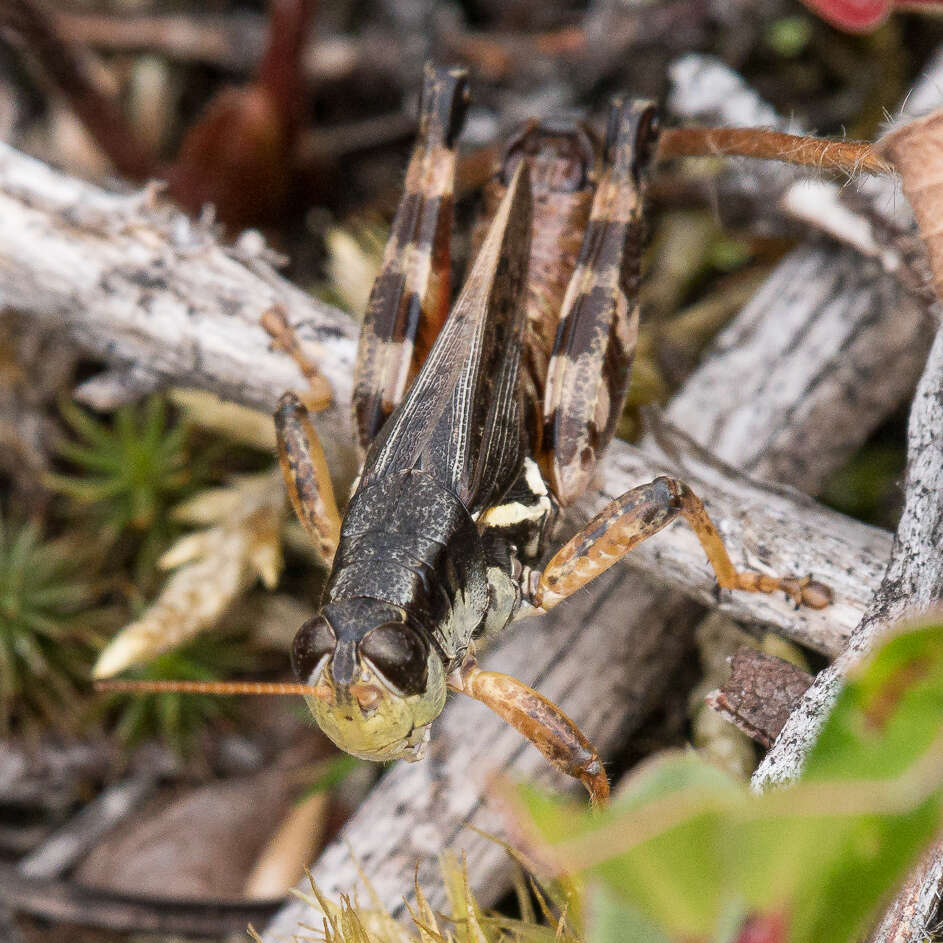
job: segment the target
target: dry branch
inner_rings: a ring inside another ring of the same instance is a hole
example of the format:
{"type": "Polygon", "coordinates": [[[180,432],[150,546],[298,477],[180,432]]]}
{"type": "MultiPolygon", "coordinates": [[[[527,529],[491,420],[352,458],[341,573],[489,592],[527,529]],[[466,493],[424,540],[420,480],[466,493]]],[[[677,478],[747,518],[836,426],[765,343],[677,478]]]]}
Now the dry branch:
{"type": "Polygon", "coordinates": [[[316,418],[336,475],[351,477],[355,464],[349,405],[356,331],[351,321],[339,311],[317,301],[277,275],[267,260],[259,239],[243,238],[235,248],[223,248],[209,228],[155,199],[153,191],[119,196],[55,171],[4,145],[0,145],[0,308],[19,311],[67,333],[84,349],[109,361],[123,381],[108,373],[95,392],[110,384],[122,395],[163,384],[201,387],[246,404],[271,410],[284,390],[305,384],[292,359],[273,349],[258,319],[272,305],[280,305],[334,390],[335,404],[316,418]]]}
{"type": "MultiPolygon", "coordinates": [[[[873,177],[853,176],[850,186],[811,176],[803,167],[741,159],[729,159],[727,169],[713,181],[712,205],[719,216],[770,233],[792,232],[796,222],[819,230],[877,260],[885,270],[907,278],[913,288],[923,291],[922,248],[910,240],[913,220],[905,201],[898,199],[899,188],[893,175],[873,177]],[[751,211],[744,215],[743,204],[751,211]]],[[[774,152],[777,138],[787,152],[780,156],[787,161],[795,144],[788,145],[789,136],[804,129],[784,120],[718,58],[693,54],[679,58],[670,68],[673,85],[669,104],[684,123],[728,125],[731,129],[770,128],[765,144],[774,152]]],[[[905,111],[913,115],[940,99],[936,80],[943,72],[943,61],[939,58],[932,62],[925,76],[906,100],[905,111]]],[[[673,132],[683,140],[686,128],[673,132]]],[[[692,129],[692,135],[704,135],[703,129],[692,129]]],[[[756,143],[755,129],[748,138],[756,143]]]]}
{"type": "Polygon", "coordinates": [[[835,655],[842,649],[880,581],[890,549],[890,535],[829,510],[795,492],[769,486],[747,478],[679,440],[677,462],[660,452],[653,457],[621,442],[610,452],[603,473],[602,497],[596,492],[582,505],[588,513],[597,511],[603,498],[610,500],[639,484],[664,473],[684,479],[704,501],[737,565],[773,574],[811,574],[831,587],[835,595],[833,605],[822,611],[797,607],[783,594],[720,593],[694,532],[682,524],[673,526],[667,533],[638,546],[627,559],[628,566],[649,576],[654,583],[667,583],[734,619],[761,625],[824,654],[835,655]]]}
{"type": "MultiPolygon", "coordinates": [[[[851,662],[860,657],[858,639],[866,649],[874,638],[874,620],[866,616],[852,639],[847,654],[819,676],[788,722],[776,745],[754,776],[754,785],[759,788],[795,777],[838,691],[843,670],[841,662],[851,662]]],[[[922,940],[937,908],[943,869],[943,847],[937,847],[929,853],[888,910],[871,939],[877,943],[900,943],[922,940]]],[[[870,180],[863,194],[868,203],[868,217],[886,224],[891,234],[907,233],[908,226],[906,203],[886,179],[870,180]]],[[[939,50],[906,101],[899,122],[940,106],[940,80],[943,75],[943,50],[939,50]]],[[[716,120],[716,113],[697,100],[702,85],[691,80],[704,80],[704,69],[719,68],[701,60],[682,61],[681,75],[689,80],[682,91],[689,101],[695,101],[698,120],[716,120]]],[[[882,607],[881,596],[900,560],[898,547],[881,591],[869,607],[869,613],[882,607]]],[[[819,204],[834,209],[841,198],[832,193],[827,200],[818,192],[819,204]]],[[[900,611],[905,605],[904,580],[900,578],[895,597],[900,611]]],[[[931,367],[928,363],[918,395],[924,390],[931,367]]],[[[921,544],[918,538],[914,546],[932,552],[932,544],[921,544]]],[[[731,94],[728,101],[742,101],[743,95],[731,94]]],[[[875,377],[882,373],[880,362],[875,361],[875,377]]],[[[924,566],[932,559],[918,552],[924,566]]],[[[938,416],[936,424],[927,426],[927,430],[941,428],[938,416]]],[[[931,512],[923,523],[938,521],[931,512]]],[[[865,230],[870,230],[867,218],[863,222],[865,230]]],[[[916,403],[911,423],[918,413],[916,403]]],[[[941,544],[937,534],[936,554],[941,544]]],[[[900,525],[905,526],[907,509],[900,525]]],[[[874,233],[866,234],[873,241],[874,233]]],[[[919,356],[916,346],[912,352],[919,356]]]]}
{"type": "Polygon", "coordinates": [[[138,809],[157,787],[157,776],[152,772],[138,774],[108,787],[89,803],[65,825],[50,836],[37,848],[18,862],[18,871],[26,878],[54,878],[60,876],[117,824],[138,809]]]}
{"type": "MultiPolygon", "coordinates": [[[[204,15],[162,14],[127,16],[57,10],[55,17],[59,29],[77,44],[92,46],[104,51],[153,53],[182,61],[202,63],[233,71],[250,72],[264,51],[266,24],[264,16],[249,14],[204,15]]],[[[308,42],[304,57],[306,78],[313,83],[324,83],[342,80],[356,74],[379,72],[397,76],[407,72],[388,33],[369,30],[359,36],[335,36],[308,42]]]]}
{"type": "Polygon", "coordinates": [[[32,914],[63,923],[103,927],[119,933],[148,933],[171,936],[180,935],[214,938],[244,933],[248,923],[259,924],[272,912],[272,904],[263,902],[210,902],[186,901],[178,902],[118,894],[85,887],[71,882],[28,878],[20,874],[15,866],[0,862],[0,908],[32,914]]]}
{"type": "MultiPolygon", "coordinates": [[[[943,443],[939,437],[943,422],[943,329],[937,335],[914,400],[908,431],[908,471],[905,489],[905,505],[896,534],[891,559],[878,590],[842,654],[818,676],[754,776],[754,787],[761,789],[796,778],[840,690],[846,673],[868,653],[888,627],[905,615],[928,610],[943,600],[943,558],[939,552],[943,542],[943,443]]],[[[919,940],[935,910],[935,897],[943,872],[943,859],[938,855],[927,859],[918,877],[906,889],[923,903],[924,909],[905,899],[897,901],[873,939],[885,942],[919,940]]]]}
{"type": "MultiPolygon", "coordinates": [[[[211,234],[174,211],[142,197],[115,196],[51,170],[7,148],[0,151],[0,254],[7,262],[0,272],[0,304],[65,328],[86,349],[112,360],[116,370],[144,371],[155,382],[202,386],[245,403],[271,408],[283,388],[303,382],[292,361],[272,348],[257,319],[274,301],[282,304],[317,358],[335,390],[335,408],[320,416],[327,443],[350,464],[352,457],[348,421],[352,326],[341,313],[315,302],[276,275],[263,260],[249,259],[251,268],[216,243],[211,234]]],[[[752,320],[767,300],[782,297],[784,283],[808,281],[809,251],[797,253],[744,316],[742,333],[734,332],[726,343],[732,348],[720,369],[725,378],[738,362],[759,364],[753,390],[745,373],[738,389],[762,403],[762,382],[806,384],[803,405],[813,425],[819,400],[832,417],[841,400],[856,418],[843,449],[853,448],[872,418],[902,391],[901,378],[911,374],[921,319],[908,309],[890,325],[857,323],[855,314],[892,301],[880,274],[860,272],[865,289],[830,307],[819,325],[813,308],[860,263],[849,254],[832,261],[829,281],[813,295],[793,290],[783,298],[793,308],[796,333],[816,325],[833,350],[821,377],[800,351],[787,358],[782,351],[797,340],[782,324],[775,338],[757,332],[752,320]],[[886,381],[872,383],[869,398],[841,399],[839,385],[858,388],[858,377],[873,374],[877,355],[889,369],[886,381]]],[[[787,528],[778,546],[743,534],[748,554],[741,562],[771,569],[814,571],[852,602],[825,619],[820,613],[794,612],[784,599],[743,595],[723,600],[723,608],[732,616],[770,625],[824,652],[836,651],[850,629],[872,573],[885,551],[879,539],[861,532],[847,537],[845,520],[827,513],[803,529],[787,528]],[[855,583],[833,568],[832,559],[856,559],[862,578],[855,583]],[[803,557],[795,551],[820,533],[828,552],[803,557]]],[[[586,515],[633,485],[666,470],[688,475],[709,501],[716,490],[715,514],[733,539],[746,521],[756,536],[776,532],[785,521],[800,519],[788,499],[776,499],[745,482],[710,482],[711,466],[690,456],[685,467],[647,462],[631,449],[617,444],[612,450],[603,486],[585,505],[586,515]]],[[[674,528],[666,538],[638,553],[638,567],[684,585],[702,601],[711,604],[713,581],[696,541],[682,529],[674,528]]],[[[696,430],[711,413],[705,398],[740,426],[745,414],[715,389],[709,366],[689,385],[689,395],[672,406],[671,417],[696,430]]],[[[777,425],[768,415],[763,432],[773,436],[777,425]]],[[[820,455],[822,442],[809,446],[809,458],[820,455]]],[[[750,441],[754,430],[746,428],[742,440],[750,441]]]]}

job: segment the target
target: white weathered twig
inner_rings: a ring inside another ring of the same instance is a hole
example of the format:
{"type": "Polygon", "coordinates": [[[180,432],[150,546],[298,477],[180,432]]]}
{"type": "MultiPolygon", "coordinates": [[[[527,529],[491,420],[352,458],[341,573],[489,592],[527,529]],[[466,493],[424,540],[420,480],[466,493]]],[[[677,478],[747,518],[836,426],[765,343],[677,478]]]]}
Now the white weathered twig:
{"type": "MultiPolygon", "coordinates": [[[[748,200],[754,212],[749,222],[755,227],[781,230],[790,219],[812,226],[878,262],[887,272],[899,275],[920,292],[924,286],[922,249],[904,237],[912,230],[912,216],[906,201],[899,198],[899,183],[894,176],[859,176],[846,187],[832,180],[812,178],[807,168],[739,158],[715,182],[717,197],[714,208],[723,217],[732,194],[748,200]],[[917,271],[910,271],[916,260],[917,271]]],[[[685,121],[734,127],[767,127],[798,134],[804,130],[795,122],[783,119],[718,58],[691,53],[677,60],[671,68],[673,86],[668,106],[685,121]],[[726,96],[717,96],[717,89],[724,89],[726,96]]],[[[943,60],[936,58],[906,101],[901,114],[919,114],[928,101],[939,101],[940,94],[935,85],[943,69],[943,60]]]]}
{"type": "MultiPolygon", "coordinates": [[[[145,196],[114,196],[5,148],[0,157],[0,303],[61,326],[89,350],[106,357],[129,376],[143,373],[156,382],[204,386],[245,403],[272,406],[283,387],[301,382],[295,364],[271,346],[257,318],[272,302],[284,305],[304,338],[314,337],[311,348],[334,387],[335,407],[321,418],[330,446],[350,463],[349,419],[351,326],[341,313],[312,301],[256,259],[248,267],[216,243],[211,233],[145,196]]],[[[785,424],[774,416],[777,406],[764,408],[764,381],[803,389],[809,435],[814,435],[816,402],[833,417],[841,402],[856,417],[838,449],[852,449],[873,419],[895,397],[914,368],[920,320],[915,307],[873,327],[855,320],[860,311],[894,303],[893,290],[876,270],[847,253],[830,260],[824,285],[813,292],[796,290],[790,283],[806,286],[817,273],[820,250],[798,252],[770,282],[722,345],[721,380],[745,363],[763,366],[740,379],[741,402],[719,391],[710,366],[690,382],[687,395],[672,406],[671,418],[697,433],[708,415],[727,416],[741,443],[752,442],[748,465],[785,424]],[[793,312],[794,335],[784,322],[775,333],[757,332],[753,319],[784,292],[793,312]],[[819,332],[832,348],[813,362],[792,347],[801,331],[819,332]],[[860,388],[859,377],[874,375],[876,358],[889,370],[871,385],[867,399],[841,397],[831,384],[860,388]],[[816,308],[854,270],[861,287],[816,313],[816,308]],[[758,430],[741,425],[746,418],[757,422],[758,430]]],[[[774,626],[824,651],[834,651],[848,625],[792,612],[782,599],[750,597],[723,601],[730,614],[774,626]]],[[[709,602],[712,580],[697,546],[686,532],[676,529],[653,550],[642,550],[637,565],[651,573],[661,566],[655,556],[666,554],[668,577],[709,602]]],[[[658,471],[639,465],[616,443],[605,468],[602,489],[586,503],[586,512],[658,471]]],[[[821,570],[814,557],[805,562],[767,546],[767,566],[821,570]]],[[[757,508],[763,499],[736,497],[718,506],[722,524],[737,503],[757,508]]],[[[781,477],[814,485],[807,466],[798,480],[787,468],[781,477]]],[[[824,438],[807,449],[811,459],[820,455],[824,438]]],[[[700,441],[715,439],[718,430],[710,427],[700,441]]],[[[826,466],[837,461],[832,442],[826,466]]]]}
{"type": "MultiPolygon", "coordinates": [[[[905,615],[926,611],[943,601],[943,441],[939,436],[943,423],[943,329],[936,337],[914,400],[908,428],[908,470],[905,491],[905,505],[897,531],[890,563],[882,582],[845,649],[827,669],[821,671],[754,776],[754,786],[763,789],[796,778],[840,690],[846,673],[866,655],[888,627],[905,615]]],[[[892,941],[919,940],[936,906],[934,898],[943,873],[942,858],[929,856],[917,881],[908,888],[917,901],[900,899],[890,911],[875,940],[892,941]]]]}
{"type": "MultiPolygon", "coordinates": [[[[698,539],[685,524],[675,524],[664,534],[642,543],[625,560],[630,568],[646,574],[655,583],[665,583],[741,622],[753,622],[827,655],[834,655],[841,651],[880,581],[890,549],[891,535],[822,507],[800,493],[770,487],[739,474],[681,443],[679,461],[672,461],[664,454],[653,457],[620,442],[610,455],[604,475],[606,496],[616,497],[630,488],[664,473],[683,479],[704,501],[738,567],[779,575],[813,575],[834,591],[834,604],[822,610],[796,607],[784,594],[767,595],[719,591],[698,539]]],[[[595,493],[588,503],[590,510],[598,507],[599,499],[595,493]]]]}
{"type": "Polygon", "coordinates": [[[153,191],[118,196],[57,171],[0,144],[0,310],[12,309],[35,317],[73,337],[86,350],[102,357],[121,372],[126,386],[136,381],[146,390],[156,384],[202,387],[249,405],[271,409],[284,390],[305,384],[299,370],[287,356],[272,348],[258,318],[272,305],[282,305],[311,357],[319,363],[334,392],[335,404],[316,418],[336,474],[352,476],[355,462],[349,407],[356,331],[351,321],[340,312],[317,301],[277,275],[248,237],[231,249],[223,248],[208,227],[155,200],[153,191]]]}
{"type": "MultiPolygon", "coordinates": [[[[901,548],[898,544],[881,591],[871,604],[845,655],[819,676],[754,777],[754,784],[759,788],[795,777],[839,689],[843,673],[873,642],[879,621],[894,615],[891,610],[909,605],[907,591],[917,589],[917,585],[905,586],[901,548]],[[882,597],[894,578],[899,582],[883,612],[882,597]]],[[[892,904],[871,939],[877,943],[900,943],[922,940],[937,908],[943,876],[943,845],[931,850],[892,904]]],[[[876,215],[894,231],[902,233],[907,229],[907,203],[887,180],[868,180],[864,186],[865,196],[870,202],[871,218],[876,215]]],[[[936,55],[906,101],[897,120],[902,121],[931,110],[940,104],[940,81],[943,74],[943,53],[942,49],[936,55]]],[[[913,566],[922,567],[923,578],[912,577],[923,584],[925,604],[934,593],[939,597],[941,584],[937,575],[936,589],[932,589],[934,561],[939,565],[940,534],[935,545],[920,540],[912,531],[907,537],[916,539],[913,545],[917,560],[907,558],[913,566]]],[[[852,222],[854,232],[862,234],[865,242],[874,245],[874,233],[866,218],[855,216],[852,222]]],[[[802,191],[794,185],[784,200],[794,212],[802,191]]],[[[819,193],[819,206],[837,203],[833,185],[824,185],[830,192],[826,201],[819,193]]],[[[879,247],[877,252],[857,245],[891,270],[879,247]]],[[[933,367],[929,362],[918,395],[924,391],[933,367]]],[[[933,526],[934,517],[930,508],[921,508],[931,512],[923,521],[924,526],[933,526]]],[[[900,528],[907,527],[908,513],[905,509],[900,528]]],[[[938,416],[935,425],[927,425],[926,430],[940,429],[938,416]]],[[[916,402],[911,423],[917,419],[919,412],[916,402]]],[[[848,237],[846,228],[844,240],[853,244],[856,240],[848,237]]],[[[898,530],[898,539],[906,539],[903,530],[898,530]]],[[[880,372],[881,364],[875,361],[876,372],[880,372]]],[[[911,492],[911,482],[908,478],[908,496],[911,492]]]]}
{"type": "MultiPolygon", "coordinates": [[[[943,419],[943,330],[938,332],[913,402],[908,431],[908,471],[905,489],[905,507],[899,523],[890,564],[879,589],[845,649],[828,669],[821,672],[785,725],[783,731],[754,776],[754,787],[761,789],[796,778],[850,670],[863,659],[883,635],[901,616],[928,611],[943,600],[943,559],[940,555],[943,538],[943,448],[938,437],[943,419]]],[[[928,852],[886,912],[870,938],[877,943],[903,943],[924,939],[938,907],[943,872],[943,846],[937,845],[928,852]]],[[[939,104],[939,95],[927,95],[927,79],[915,95],[916,107],[931,108],[939,104]]],[[[924,235],[937,225],[928,203],[920,208],[924,235]]],[[[913,179],[912,193],[924,195],[925,181],[913,179]]],[[[915,176],[923,174],[927,157],[908,170],[915,176]]],[[[943,65],[943,57],[937,55],[934,65],[938,72],[943,65]]],[[[934,144],[928,144],[931,159],[935,155],[934,144]]],[[[907,184],[908,165],[902,168],[907,184]]],[[[924,131],[924,124],[910,126],[924,131]]],[[[939,285],[939,265],[935,284],[939,285]]],[[[898,152],[899,159],[909,155],[898,152]]]]}
{"type": "Polygon", "coordinates": [[[51,878],[59,876],[68,869],[109,831],[143,804],[157,786],[157,775],[153,772],[138,774],[108,787],[61,828],[56,831],[37,848],[18,863],[18,869],[24,876],[34,878],[51,878]]]}

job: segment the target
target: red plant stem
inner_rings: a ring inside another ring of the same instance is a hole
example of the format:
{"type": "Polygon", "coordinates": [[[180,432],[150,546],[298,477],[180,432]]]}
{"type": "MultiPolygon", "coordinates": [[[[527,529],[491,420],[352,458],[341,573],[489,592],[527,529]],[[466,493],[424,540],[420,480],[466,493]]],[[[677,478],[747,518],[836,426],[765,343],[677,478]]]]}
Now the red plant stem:
{"type": "Polygon", "coordinates": [[[296,132],[302,118],[303,109],[304,81],[302,57],[314,11],[314,0],[270,0],[269,32],[266,47],[256,72],[256,81],[267,90],[285,119],[291,137],[296,132]]]}
{"type": "Polygon", "coordinates": [[[742,156],[775,160],[824,170],[839,171],[849,175],[860,173],[886,174],[892,172],[892,165],[874,154],[872,145],[866,142],[833,140],[790,134],[767,129],[749,128],[680,128],[664,130],[661,134],[658,155],[661,160],[684,156],[742,156]]]}

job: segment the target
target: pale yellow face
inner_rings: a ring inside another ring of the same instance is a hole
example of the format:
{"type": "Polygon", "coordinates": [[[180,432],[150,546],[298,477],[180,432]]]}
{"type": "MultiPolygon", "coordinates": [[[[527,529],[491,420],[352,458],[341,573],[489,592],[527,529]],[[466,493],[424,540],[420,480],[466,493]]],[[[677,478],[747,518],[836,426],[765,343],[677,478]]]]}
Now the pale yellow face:
{"type": "Polygon", "coordinates": [[[410,760],[420,760],[429,732],[429,725],[443,710],[447,692],[442,661],[435,652],[429,652],[427,685],[421,694],[404,696],[395,692],[381,674],[368,664],[364,664],[354,693],[342,687],[335,688],[326,672],[321,681],[332,687],[335,696],[330,701],[306,696],[309,708],[322,731],[341,749],[355,756],[377,762],[403,758],[410,760]]]}

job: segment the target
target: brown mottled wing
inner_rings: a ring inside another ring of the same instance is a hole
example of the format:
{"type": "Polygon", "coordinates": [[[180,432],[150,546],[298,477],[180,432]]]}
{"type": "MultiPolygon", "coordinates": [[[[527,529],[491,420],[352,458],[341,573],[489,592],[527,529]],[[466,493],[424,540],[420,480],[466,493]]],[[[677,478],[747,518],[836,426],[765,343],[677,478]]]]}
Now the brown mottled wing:
{"type": "Polygon", "coordinates": [[[646,166],[654,152],[657,130],[655,108],[649,103],[616,101],[612,104],[607,145],[607,166],[598,185],[577,266],[567,289],[549,368],[544,398],[544,452],[539,456],[545,476],[559,501],[568,506],[585,491],[593,477],[598,460],[611,439],[625,400],[638,331],[643,186],[646,166]]]}
{"type": "Polygon", "coordinates": [[[415,382],[366,457],[361,487],[399,469],[423,468],[456,494],[473,514],[489,506],[509,488],[518,475],[523,457],[520,388],[520,362],[526,315],[525,298],[531,215],[530,186],[525,166],[516,171],[460,295],[415,382]]]}
{"type": "Polygon", "coordinates": [[[462,70],[425,67],[418,140],[406,172],[405,192],[395,215],[380,272],[372,290],[364,320],[355,370],[353,400],[360,445],[365,451],[403,396],[427,355],[447,315],[450,295],[450,244],[453,210],[453,193],[456,158],[454,144],[463,122],[467,103],[467,73],[462,70]]]}
{"type": "Polygon", "coordinates": [[[593,135],[584,125],[570,121],[530,120],[506,144],[500,171],[487,185],[484,192],[484,217],[476,228],[473,239],[473,250],[482,242],[487,224],[504,195],[507,182],[520,162],[525,161],[529,168],[533,201],[533,219],[527,293],[527,324],[522,361],[522,383],[527,434],[534,454],[539,452],[543,430],[543,395],[560,313],[567,286],[577,264],[582,237],[588,223],[595,185],[593,173],[597,160],[598,145],[593,135]]]}

